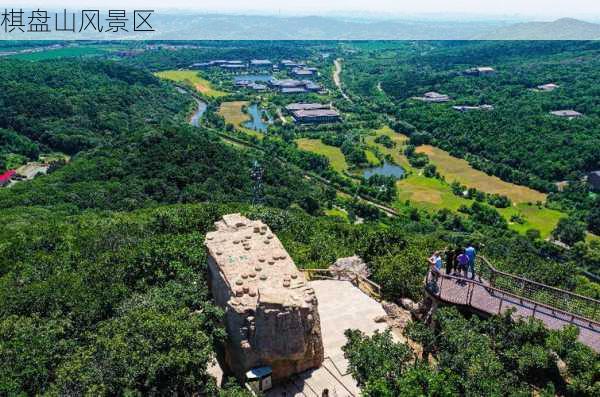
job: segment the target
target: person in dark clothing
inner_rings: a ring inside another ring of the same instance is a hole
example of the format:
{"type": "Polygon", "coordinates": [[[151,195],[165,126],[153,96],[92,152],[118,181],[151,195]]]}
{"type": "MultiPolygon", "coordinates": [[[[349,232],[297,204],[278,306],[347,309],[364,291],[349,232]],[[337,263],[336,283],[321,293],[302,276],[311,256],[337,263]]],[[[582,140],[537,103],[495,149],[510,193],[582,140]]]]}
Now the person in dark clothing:
{"type": "Polygon", "coordinates": [[[457,246],[454,252],[454,264],[453,268],[455,269],[455,274],[458,276],[462,275],[461,274],[461,270],[462,270],[458,261],[458,259],[459,255],[464,251],[458,246],[457,246]]]}
{"type": "Polygon", "coordinates": [[[465,253],[464,250],[461,250],[461,254],[457,258],[460,270],[464,271],[464,277],[467,278],[468,276],[468,261],[469,261],[468,257],[465,253]]]}
{"type": "Polygon", "coordinates": [[[454,273],[456,260],[455,255],[455,250],[451,247],[447,247],[445,251],[446,265],[446,274],[450,274],[454,273]]]}

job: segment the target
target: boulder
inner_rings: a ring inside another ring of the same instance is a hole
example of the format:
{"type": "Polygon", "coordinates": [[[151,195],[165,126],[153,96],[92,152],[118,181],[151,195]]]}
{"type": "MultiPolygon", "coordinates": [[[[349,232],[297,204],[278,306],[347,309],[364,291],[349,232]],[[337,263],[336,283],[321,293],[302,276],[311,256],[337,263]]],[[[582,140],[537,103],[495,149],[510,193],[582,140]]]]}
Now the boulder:
{"type": "Polygon", "coordinates": [[[328,270],[336,277],[337,277],[341,280],[353,280],[356,274],[360,275],[364,278],[368,278],[370,276],[370,272],[366,263],[360,257],[355,255],[355,256],[343,258],[339,258],[334,264],[330,266],[328,270]]]}

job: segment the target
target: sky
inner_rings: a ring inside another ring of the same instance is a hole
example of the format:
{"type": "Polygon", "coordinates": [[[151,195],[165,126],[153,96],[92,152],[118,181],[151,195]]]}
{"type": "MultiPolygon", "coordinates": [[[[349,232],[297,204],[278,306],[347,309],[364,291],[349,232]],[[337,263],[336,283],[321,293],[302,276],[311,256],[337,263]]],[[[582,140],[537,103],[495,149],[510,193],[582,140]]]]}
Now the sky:
{"type": "Polygon", "coordinates": [[[137,8],[161,10],[174,9],[216,12],[239,13],[319,15],[345,15],[354,14],[389,16],[436,14],[460,15],[523,16],[535,19],[554,19],[564,17],[577,17],[587,19],[596,19],[600,17],[600,0],[507,0],[493,1],[471,0],[309,0],[291,1],[275,0],[132,0],[24,0],[27,5],[41,8],[53,6],[65,7],[69,9],[90,8],[107,9],[117,7],[130,9],[137,8]]]}

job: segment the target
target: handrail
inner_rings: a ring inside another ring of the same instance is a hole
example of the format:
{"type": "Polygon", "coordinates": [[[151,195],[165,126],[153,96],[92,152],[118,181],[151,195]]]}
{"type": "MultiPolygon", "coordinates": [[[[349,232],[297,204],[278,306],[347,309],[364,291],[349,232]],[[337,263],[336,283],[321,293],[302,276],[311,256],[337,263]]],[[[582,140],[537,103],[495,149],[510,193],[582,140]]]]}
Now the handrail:
{"type": "Polygon", "coordinates": [[[600,301],[589,297],[555,287],[547,285],[499,270],[494,267],[487,258],[478,255],[478,258],[488,269],[490,273],[489,281],[491,285],[498,288],[505,293],[510,292],[520,298],[539,303],[540,298],[539,294],[549,294],[548,298],[555,306],[549,305],[554,309],[558,309],[571,315],[574,314],[582,318],[596,322],[600,322],[600,301]],[[527,287],[530,287],[532,294],[527,294],[527,287]],[[516,293],[515,289],[521,290],[522,294],[516,293]],[[533,295],[538,291],[538,296],[533,295]]]}
{"type": "MultiPolygon", "coordinates": [[[[435,282],[438,286],[438,292],[433,294],[442,298],[443,282],[444,279],[456,280],[456,281],[469,284],[464,304],[472,307],[472,296],[475,285],[481,287],[487,290],[499,293],[497,297],[500,301],[498,309],[494,313],[501,314],[503,302],[507,300],[504,296],[508,296],[514,299],[521,301],[525,300],[534,305],[532,309],[534,319],[538,307],[548,309],[554,313],[558,313],[571,318],[568,322],[573,324],[576,318],[582,322],[590,323],[590,327],[600,327],[600,321],[560,309],[527,297],[524,297],[508,291],[470,279],[467,279],[446,274],[436,271],[434,272],[430,270],[427,275],[426,280],[427,285],[434,273],[437,278],[443,279],[440,283],[435,282]]],[[[451,303],[460,304],[457,301],[451,303]]]]}
{"type": "MultiPolygon", "coordinates": [[[[338,273],[343,273],[350,274],[353,276],[350,281],[355,285],[362,291],[366,293],[376,300],[380,300],[382,297],[382,289],[380,285],[367,278],[352,270],[344,270],[338,273]],[[365,291],[360,288],[360,282],[363,282],[369,285],[369,286],[376,291],[365,291]]],[[[333,272],[328,269],[300,269],[300,271],[304,273],[309,275],[310,278],[313,274],[317,274],[322,273],[318,276],[322,279],[335,280],[340,280],[340,274],[337,275],[337,277],[322,275],[324,274],[331,275],[333,272]]]]}
{"type": "Polygon", "coordinates": [[[508,277],[520,280],[521,281],[539,286],[548,289],[568,295],[581,299],[589,301],[596,304],[600,305],[600,301],[590,297],[585,296],[566,290],[534,281],[523,277],[502,271],[495,268],[485,257],[478,255],[477,258],[482,260],[490,269],[494,273],[496,273],[508,277]]]}

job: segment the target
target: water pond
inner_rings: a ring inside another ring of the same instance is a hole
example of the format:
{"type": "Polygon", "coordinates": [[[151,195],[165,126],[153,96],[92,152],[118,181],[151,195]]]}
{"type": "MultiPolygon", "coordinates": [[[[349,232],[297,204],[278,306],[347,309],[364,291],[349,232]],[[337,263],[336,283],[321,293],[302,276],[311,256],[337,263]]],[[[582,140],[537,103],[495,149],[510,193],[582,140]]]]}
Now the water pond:
{"type": "Polygon", "coordinates": [[[378,175],[391,176],[400,179],[405,175],[405,170],[401,166],[395,165],[384,161],[384,164],[380,166],[366,169],[363,172],[363,177],[368,178],[374,175],[378,175]]]}
{"type": "Polygon", "coordinates": [[[263,119],[269,115],[256,104],[252,104],[247,107],[247,113],[251,116],[251,120],[244,123],[244,127],[263,133],[267,133],[268,126],[271,122],[271,118],[267,122],[263,119]]]}

